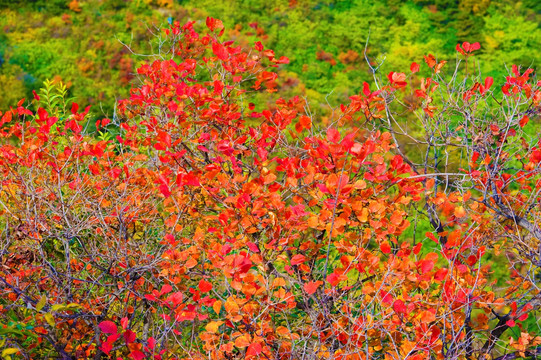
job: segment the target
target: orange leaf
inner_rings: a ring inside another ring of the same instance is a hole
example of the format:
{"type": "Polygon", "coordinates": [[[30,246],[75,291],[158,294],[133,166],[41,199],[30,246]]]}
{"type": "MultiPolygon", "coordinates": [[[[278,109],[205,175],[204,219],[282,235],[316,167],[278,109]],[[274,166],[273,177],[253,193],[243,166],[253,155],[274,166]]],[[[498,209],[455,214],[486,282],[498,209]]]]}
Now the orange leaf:
{"type": "Polygon", "coordinates": [[[244,348],[250,345],[251,341],[250,335],[249,334],[245,334],[240,336],[235,340],[235,346],[238,348],[244,348]]]}
{"type": "Polygon", "coordinates": [[[219,328],[224,322],[222,321],[212,321],[206,325],[205,330],[210,333],[212,333],[214,334],[218,332],[219,328]]]}
{"type": "Polygon", "coordinates": [[[454,214],[457,218],[461,218],[465,216],[466,214],[465,210],[463,206],[459,206],[454,208],[454,214]]]}
{"type": "Polygon", "coordinates": [[[192,257],[190,257],[186,263],[185,266],[189,269],[195,267],[197,264],[197,260],[196,260],[192,257]]]}
{"type": "Polygon", "coordinates": [[[306,129],[310,129],[312,125],[312,122],[310,117],[306,116],[301,116],[299,120],[299,122],[302,126],[302,127],[306,129]]]}
{"type": "Polygon", "coordinates": [[[431,54],[428,54],[430,55],[424,56],[425,63],[426,62],[430,68],[434,67],[435,64],[436,66],[436,61],[435,57],[431,54]]]}
{"type": "Polygon", "coordinates": [[[398,226],[402,223],[403,219],[401,212],[395,210],[392,215],[391,214],[390,220],[393,225],[398,226]]]}
{"type": "Polygon", "coordinates": [[[427,311],[429,310],[422,312],[421,316],[421,320],[426,323],[429,323],[436,320],[435,314],[431,311],[427,311]]]}
{"type": "Polygon", "coordinates": [[[239,307],[235,300],[231,297],[229,297],[224,306],[227,313],[234,314],[238,312],[239,311],[239,307]]]}
{"type": "Polygon", "coordinates": [[[222,302],[218,300],[214,302],[213,306],[212,306],[215,313],[218,314],[219,314],[222,306],[222,302]]]}
{"type": "Polygon", "coordinates": [[[286,284],[285,280],[283,278],[279,277],[278,277],[273,280],[273,282],[271,288],[277,288],[275,287],[285,286],[286,284]]]}

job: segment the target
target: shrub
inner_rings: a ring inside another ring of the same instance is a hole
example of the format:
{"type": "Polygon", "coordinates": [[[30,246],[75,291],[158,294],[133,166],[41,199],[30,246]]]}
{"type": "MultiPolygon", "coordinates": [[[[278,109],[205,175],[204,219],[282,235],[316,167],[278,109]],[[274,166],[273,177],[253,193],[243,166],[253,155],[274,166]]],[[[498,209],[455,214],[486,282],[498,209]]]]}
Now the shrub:
{"type": "Polygon", "coordinates": [[[332,110],[324,127],[301,98],[280,99],[270,107],[252,100],[277,89],[275,68],[289,61],[258,43],[248,50],[222,40],[223,26],[219,20],[207,18],[208,33],[198,34],[191,23],[171,25],[160,54],[137,70],[141,84],[131,90],[131,97],[119,103],[119,124],[103,118],[91,125],[85,122],[90,110],[67,104],[62,93],[49,90],[3,114],[0,152],[2,245],[0,276],[3,358],[18,355],[28,358],[233,359],[470,359],[474,357],[538,354],[541,341],[534,318],[541,299],[538,288],[540,231],[538,227],[541,152],[532,119],[537,116],[541,95],[530,71],[514,67],[499,95],[491,79],[472,75],[473,56],[479,44],[462,44],[456,49],[462,60],[450,77],[443,74],[445,62],[426,55],[421,78],[417,63],[407,73],[392,73],[350,98],[350,102],[332,110]],[[505,279],[493,278],[488,258],[500,255],[511,268],[505,279]],[[419,83],[411,90],[415,106],[407,105],[408,83],[419,83]],[[113,126],[120,125],[118,135],[113,138],[113,126]]]}

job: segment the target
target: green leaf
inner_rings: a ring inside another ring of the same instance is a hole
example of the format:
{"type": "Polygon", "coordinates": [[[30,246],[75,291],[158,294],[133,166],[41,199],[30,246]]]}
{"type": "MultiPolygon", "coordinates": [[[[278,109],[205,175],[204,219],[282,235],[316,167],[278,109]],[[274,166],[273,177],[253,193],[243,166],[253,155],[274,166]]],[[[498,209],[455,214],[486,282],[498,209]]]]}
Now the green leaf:
{"type": "Polygon", "coordinates": [[[12,334],[20,335],[20,336],[24,335],[23,332],[22,332],[11,327],[5,327],[7,328],[0,327],[0,335],[14,335],[12,334]]]}

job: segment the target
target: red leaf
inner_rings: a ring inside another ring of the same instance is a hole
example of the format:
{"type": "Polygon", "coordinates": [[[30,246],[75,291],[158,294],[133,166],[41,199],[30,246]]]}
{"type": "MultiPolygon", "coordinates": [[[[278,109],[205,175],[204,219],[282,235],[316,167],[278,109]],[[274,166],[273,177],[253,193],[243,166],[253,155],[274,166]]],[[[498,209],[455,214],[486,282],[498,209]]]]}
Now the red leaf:
{"type": "Polygon", "coordinates": [[[509,319],[511,320],[506,321],[506,325],[508,325],[510,327],[514,327],[515,325],[515,321],[513,319],[509,319]]]}
{"type": "Polygon", "coordinates": [[[421,260],[420,263],[420,269],[421,273],[426,273],[431,271],[434,267],[434,261],[430,260],[421,260]]]}
{"type": "Polygon", "coordinates": [[[529,160],[536,164],[540,162],[541,162],[541,149],[537,149],[533,151],[532,152],[529,158],[531,159],[529,160]]]}
{"type": "Polygon", "coordinates": [[[516,301],[514,301],[509,305],[512,311],[512,315],[515,315],[517,310],[517,305],[516,301]]]}
{"type": "Polygon", "coordinates": [[[260,343],[253,343],[251,344],[250,344],[247,350],[246,355],[255,356],[259,355],[262,351],[262,347],[260,343]]]}
{"type": "Polygon", "coordinates": [[[166,184],[161,184],[159,187],[160,192],[167,198],[168,197],[171,195],[171,192],[169,188],[166,184]]]}
{"type": "Polygon", "coordinates": [[[417,73],[420,69],[419,63],[418,65],[416,62],[413,62],[410,67],[410,71],[413,73],[417,73]]]}
{"type": "Polygon", "coordinates": [[[278,60],[274,59],[273,62],[279,64],[289,64],[290,61],[289,58],[285,57],[286,56],[281,56],[278,60]]]}
{"type": "Polygon", "coordinates": [[[334,128],[329,128],[327,131],[327,141],[334,143],[338,143],[340,140],[340,135],[338,131],[334,128]]]}
{"type": "Polygon", "coordinates": [[[448,272],[449,271],[445,268],[440,268],[434,275],[434,279],[438,281],[440,281],[444,280],[448,272]]]}
{"type": "Polygon", "coordinates": [[[210,291],[212,288],[213,287],[211,283],[204,280],[201,280],[198,285],[199,288],[202,293],[206,293],[210,291]]]}
{"type": "Polygon", "coordinates": [[[304,284],[303,287],[307,294],[308,293],[310,295],[314,293],[315,293],[318,288],[323,282],[321,281],[317,281],[313,282],[309,282],[304,284]]]}
{"type": "Polygon", "coordinates": [[[121,320],[121,325],[124,330],[127,329],[129,321],[127,317],[123,317],[121,320]]]}
{"type": "Polygon", "coordinates": [[[255,243],[251,242],[247,242],[246,244],[249,249],[253,252],[255,253],[259,253],[260,251],[258,247],[255,243]]]}
{"type": "Polygon", "coordinates": [[[364,82],[363,85],[363,91],[364,95],[368,97],[370,94],[369,84],[366,82],[364,82]]]}
{"type": "Polygon", "coordinates": [[[522,119],[519,122],[520,127],[524,127],[529,121],[529,117],[526,115],[524,115],[522,119]]]}
{"type": "Polygon", "coordinates": [[[135,360],[141,360],[145,359],[145,354],[140,351],[136,350],[132,350],[130,354],[130,357],[135,360]]]}
{"type": "Polygon", "coordinates": [[[333,273],[329,274],[326,279],[332,286],[336,286],[340,282],[340,278],[337,274],[333,273]]]}
{"type": "Polygon", "coordinates": [[[512,70],[513,74],[517,77],[521,76],[520,75],[518,68],[516,64],[513,64],[512,66],[512,70]]]}
{"type": "Polygon", "coordinates": [[[99,326],[100,330],[105,333],[110,334],[116,334],[117,332],[117,325],[111,321],[104,321],[99,324],[99,326]]]}
{"type": "Polygon", "coordinates": [[[419,254],[420,251],[422,247],[422,243],[418,243],[413,249],[413,253],[416,255],[419,254]]]}
{"type": "Polygon", "coordinates": [[[166,285],[163,285],[160,292],[160,296],[168,293],[172,291],[172,286],[168,284],[164,284],[166,285]]]}
{"type": "Polygon", "coordinates": [[[166,148],[171,147],[171,136],[168,132],[162,131],[158,131],[158,139],[166,148]]]}
{"type": "Polygon", "coordinates": [[[405,314],[407,312],[407,308],[402,300],[398,299],[393,303],[393,308],[396,313],[401,313],[405,314]]]}
{"type": "Polygon", "coordinates": [[[388,242],[386,241],[380,245],[380,250],[385,254],[390,254],[391,252],[391,248],[388,242]]]}
{"type": "Polygon", "coordinates": [[[116,342],[120,337],[122,335],[118,334],[112,334],[114,335],[109,335],[107,338],[106,342],[112,344],[116,342]]]}
{"type": "Polygon", "coordinates": [[[304,255],[300,254],[296,254],[298,255],[293,256],[291,260],[291,265],[297,265],[303,263],[305,260],[306,259],[304,255]]]}
{"type": "Polygon", "coordinates": [[[114,345],[108,342],[103,342],[100,348],[106,355],[109,355],[114,345]]]}
{"type": "Polygon", "coordinates": [[[129,344],[135,342],[137,335],[136,337],[136,333],[130,330],[126,330],[123,335],[126,343],[129,344]]]}
{"type": "Polygon", "coordinates": [[[380,293],[381,300],[384,304],[391,305],[392,301],[392,295],[384,290],[381,290],[380,293]]]}
{"type": "Polygon", "coordinates": [[[492,77],[487,77],[485,80],[485,91],[489,89],[492,85],[494,81],[492,77]]]}
{"type": "Polygon", "coordinates": [[[471,43],[470,50],[471,51],[475,51],[480,49],[480,47],[481,47],[479,42],[477,42],[472,44],[471,43]]]}
{"type": "Polygon", "coordinates": [[[206,22],[206,24],[210,31],[214,31],[216,29],[220,30],[224,28],[222,21],[220,20],[209,17],[207,17],[206,22]]]}
{"type": "Polygon", "coordinates": [[[227,61],[229,57],[229,55],[226,48],[222,45],[218,43],[213,43],[212,46],[213,53],[221,60],[223,61],[227,61]]]}
{"type": "Polygon", "coordinates": [[[72,106],[71,111],[74,116],[77,113],[79,106],[77,103],[72,103],[72,106]]]}

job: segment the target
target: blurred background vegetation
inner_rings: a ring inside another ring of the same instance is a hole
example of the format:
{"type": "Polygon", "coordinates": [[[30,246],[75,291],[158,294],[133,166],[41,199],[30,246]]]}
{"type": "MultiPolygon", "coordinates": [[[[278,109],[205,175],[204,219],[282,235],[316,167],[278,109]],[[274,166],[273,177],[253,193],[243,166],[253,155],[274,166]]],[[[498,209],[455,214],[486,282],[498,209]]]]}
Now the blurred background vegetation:
{"type": "Polygon", "coordinates": [[[246,45],[259,39],[278,54],[291,58],[291,64],[282,67],[280,96],[306,95],[315,109],[326,107],[328,101],[334,106],[346,101],[347,97],[360,91],[363,81],[370,81],[371,75],[363,53],[369,35],[368,56],[375,63],[384,62],[380,70],[383,77],[390,71],[407,72],[412,61],[422,63],[422,54],[433,53],[437,58],[453,61],[456,57],[455,45],[461,41],[480,42],[482,47],[477,56],[483,76],[494,76],[496,85],[504,81],[505,67],[514,63],[536,68],[541,61],[541,0],[485,0],[347,0],[276,0],[270,1],[252,0],[0,0],[0,110],[5,110],[22,98],[31,96],[31,90],[40,88],[46,79],[65,82],[71,95],[84,106],[91,104],[96,117],[112,117],[116,99],[126,97],[137,66],[145,58],[136,56],[123,44],[128,44],[133,52],[147,54],[154,52],[150,42],[158,28],[174,20],[182,22],[194,20],[203,25],[207,15],[221,19],[227,27],[226,36],[246,45]]]}

